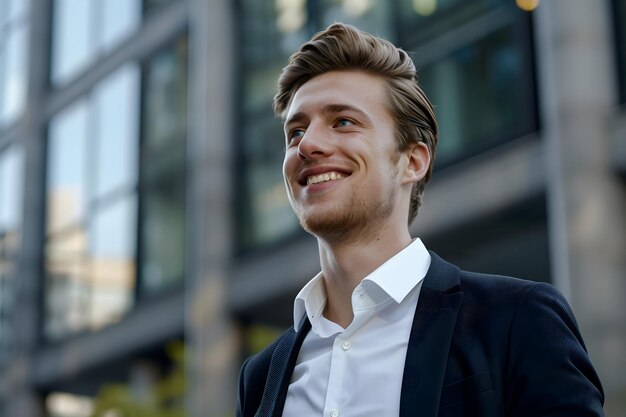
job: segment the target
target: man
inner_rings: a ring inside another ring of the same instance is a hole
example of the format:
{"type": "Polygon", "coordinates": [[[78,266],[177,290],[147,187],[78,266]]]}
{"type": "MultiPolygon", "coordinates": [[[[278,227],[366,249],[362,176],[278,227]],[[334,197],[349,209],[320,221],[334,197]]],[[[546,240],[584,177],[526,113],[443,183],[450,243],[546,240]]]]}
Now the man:
{"type": "Polygon", "coordinates": [[[237,416],[322,416],[327,417],[434,416],[602,416],[602,388],[588,357],[572,313],[563,297],[549,284],[465,272],[427,251],[419,239],[412,240],[408,228],[416,215],[424,188],[431,175],[437,139],[437,128],[433,108],[418,85],[415,67],[408,55],[390,43],[343,24],[334,24],[316,35],[290,58],[280,77],[274,111],[283,117],[286,145],[283,172],[289,200],[303,227],[317,238],[322,271],[305,286],[294,301],[294,326],[267,348],[243,363],[239,385],[237,416]]]}

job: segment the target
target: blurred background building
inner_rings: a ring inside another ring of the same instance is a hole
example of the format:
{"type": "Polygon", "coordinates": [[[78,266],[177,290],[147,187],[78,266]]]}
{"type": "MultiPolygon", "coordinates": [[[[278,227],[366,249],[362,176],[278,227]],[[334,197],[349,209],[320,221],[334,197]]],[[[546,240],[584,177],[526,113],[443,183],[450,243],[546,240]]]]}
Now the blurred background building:
{"type": "Polygon", "coordinates": [[[338,20],[390,39],[410,52],[419,68],[422,85],[435,105],[441,129],[436,171],[413,231],[431,249],[464,268],[552,282],[569,298],[606,391],[607,416],[626,415],[626,134],[626,0],[610,0],[366,0],[0,0],[0,416],[29,417],[232,416],[237,372],[243,358],[259,349],[290,324],[293,296],[319,269],[315,240],[300,231],[283,189],[281,174],[283,130],[270,109],[276,80],[289,55],[316,31],[338,20]]]}

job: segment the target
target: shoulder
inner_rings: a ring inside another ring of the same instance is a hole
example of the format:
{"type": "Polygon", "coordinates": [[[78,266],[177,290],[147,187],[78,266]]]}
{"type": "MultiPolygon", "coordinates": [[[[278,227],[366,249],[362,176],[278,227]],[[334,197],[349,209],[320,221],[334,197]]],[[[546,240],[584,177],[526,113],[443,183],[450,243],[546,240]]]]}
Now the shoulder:
{"type": "Polygon", "coordinates": [[[460,314],[460,333],[465,336],[459,345],[466,349],[478,334],[485,337],[481,340],[492,362],[497,361],[499,371],[491,374],[505,388],[503,393],[508,410],[516,410],[523,415],[547,415],[559,405],[572,411],[570,415],[602,415],[603,392],[601,384],[590,361],[573,313],[564,296],[551,284],[500,276],[460,271],[460,289],[463,293],[463,304],[460,314]]]}
{"type": "Polygon", "coordinates": [[[464,294],[464,300],[469,303],[474,302],[480,303],[490,307],[507,306],[511,308],[515,308],[530,302],[548,303],[571,314],[571,311],[565,299],[558,289],[549,283],[528,280],[504,276],[460,271],[460,289],[464,294]]]}

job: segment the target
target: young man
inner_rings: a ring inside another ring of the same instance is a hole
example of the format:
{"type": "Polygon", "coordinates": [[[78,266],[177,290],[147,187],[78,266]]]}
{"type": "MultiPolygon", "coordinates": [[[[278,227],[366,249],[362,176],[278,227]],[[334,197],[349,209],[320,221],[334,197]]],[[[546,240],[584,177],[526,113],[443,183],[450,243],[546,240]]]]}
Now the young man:
{"type": "Polygon", "coordinates": [[[432,106],[418,85],[414,64],[405,52],[390,43],[343,24],[334,24],[302,46],[292,57],[280,76],[274,111],[283,117],[286,147],[283,172],[289,199],[303,227],[317,238],[322,271],[305,286],[294,301],[294,326],[259,354],[247,359],[241,370],[236,416],[404,417],[467,416],[602,416],[602,388],[588,357],[572,313],[563,297],[551,285],[461,271],[425,249],[420,239],[412,239],[408,228],[416,215],[424,188],[431,175],[437,139],[437,127],[432,106]]]}

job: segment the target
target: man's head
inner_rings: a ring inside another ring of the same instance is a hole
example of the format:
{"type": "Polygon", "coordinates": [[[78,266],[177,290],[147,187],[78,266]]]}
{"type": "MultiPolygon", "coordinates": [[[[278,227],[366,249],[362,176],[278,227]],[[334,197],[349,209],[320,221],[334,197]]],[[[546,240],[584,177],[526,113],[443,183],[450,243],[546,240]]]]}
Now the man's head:
{"type": "Polygon", "coordinates": [[[278,82],[278,92],[274,99],[274,109],[276,114],[284,117],[296,93],[306,82],[319,75],[335,71],[357,70],[382,77],[385,81],[386,89],[386,102],[395,124],[395,139],[398,151],[404,151],[414,143],[423,142],[430,152],[430,165],[425,176],[415,184],[412,190],[408,219],[410,225],[414,219],[421,203],[421,196],[431,176],[438,136],[438,129],[432,105],[418,84],[416,70],[414,64],[406,52],[387,41],[363,32],[349,25],[336,23],[316,35],[291,56],[289,63],[283,70],[278,82]]]}

